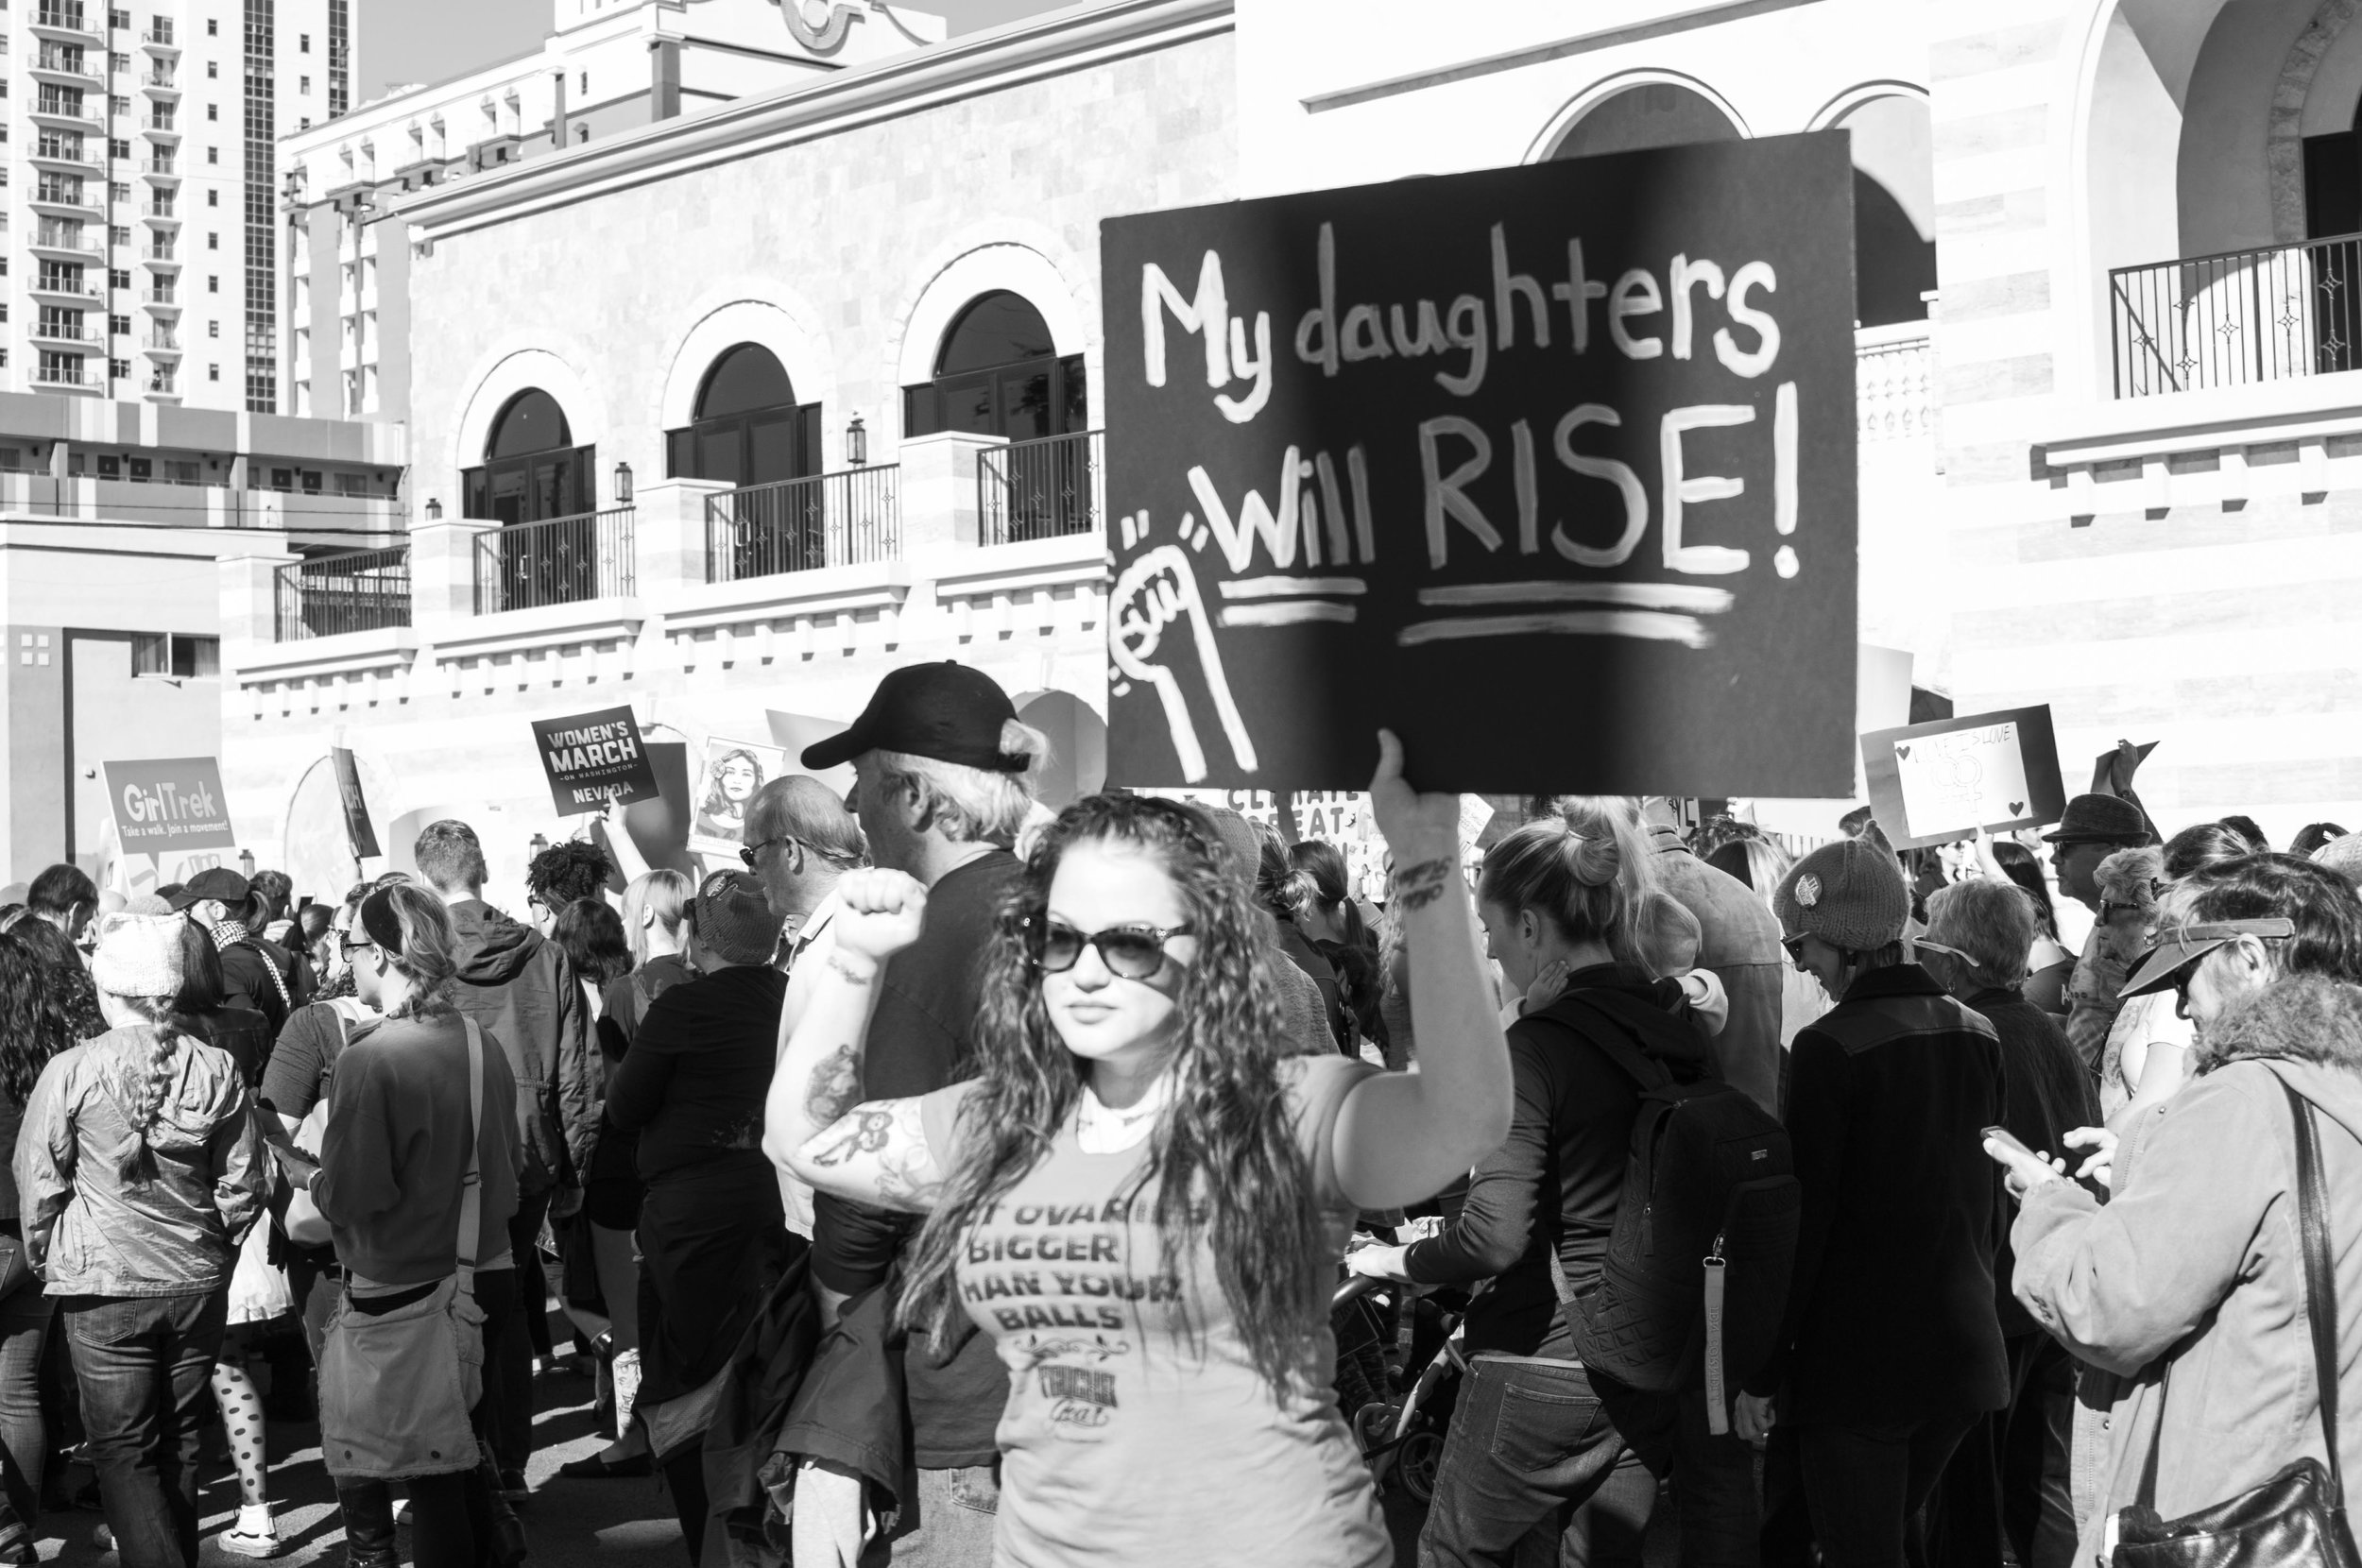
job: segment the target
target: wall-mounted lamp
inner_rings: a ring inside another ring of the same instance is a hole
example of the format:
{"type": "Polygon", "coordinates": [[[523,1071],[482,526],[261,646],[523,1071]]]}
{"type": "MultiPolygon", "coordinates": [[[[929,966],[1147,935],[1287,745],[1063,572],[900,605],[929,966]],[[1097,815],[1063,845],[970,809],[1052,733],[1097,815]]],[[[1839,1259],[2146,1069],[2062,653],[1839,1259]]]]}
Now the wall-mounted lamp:
{"type": "Polygon", "coordinates": [[[438,499],[430,498],[425,504],[425,513],[430,523],[441,520],[443,514],[443,507],[438,499]]]}
{"type": "Polygon", "coordinates": [[[628,506],[633,503],[634,494],[633,471],[628,462],[618,462],[613,476],[613,498],[617,506],[628,506]]]}
{"type": "Polygon", "coordinates": [[[850,420],[846,433],[846,449],[848,464],[853,467],[866,466],[867,454],[866,435],[864,420],[857,413],[850,420]]]}
{"type": "Polygon", "coordinates": [[[239,856],[240,873],[249,880],[254,875],[256,868],[256,858],[250,850],[242,849],[239,856]]]}
{"type": "Polygon", "coordinates": [[[532,856],[537,858],[548,849],[550,844],[545,835],[536,832],[529,841],[529,849],[532,856]]]}

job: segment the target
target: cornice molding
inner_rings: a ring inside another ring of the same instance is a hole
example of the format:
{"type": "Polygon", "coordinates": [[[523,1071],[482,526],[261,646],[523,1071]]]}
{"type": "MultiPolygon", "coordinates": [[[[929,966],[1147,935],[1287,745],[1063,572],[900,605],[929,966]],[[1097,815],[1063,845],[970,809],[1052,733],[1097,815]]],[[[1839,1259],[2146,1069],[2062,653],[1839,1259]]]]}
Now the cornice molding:
{"type": "Polygon", "coordinates": [[[1235,0],[1117,0],[1096,9],[1014,23],[834,74],[811,83],[737,100],[708,112],[661,122],[563,154],[519,163],[514,169],[420,191],[394,205],[422,246],[699,168],[733,161],[1150,50],[1170,47],[1235,29],[1235,0]]]}

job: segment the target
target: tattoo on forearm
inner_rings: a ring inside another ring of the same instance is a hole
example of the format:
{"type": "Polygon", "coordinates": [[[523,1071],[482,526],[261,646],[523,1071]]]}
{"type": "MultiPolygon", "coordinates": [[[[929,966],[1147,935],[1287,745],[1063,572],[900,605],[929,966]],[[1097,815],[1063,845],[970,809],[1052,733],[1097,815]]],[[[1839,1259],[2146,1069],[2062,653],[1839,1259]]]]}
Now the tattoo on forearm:
{"type": "Polygon", "coordinates": [[[871,980],[872,976],[845,962],[841,955],[831,951],[827,960],[829,967],[850,983],[858,987],[866,988],[871,980]]]}
{"type": "Polygon", "coordinates": [[[893,1113],[883,1110],[863,1110],[838,1119],[824,1136],[840,1134],[812,1155],[813,1164],[822,1167],[834,1167],[847,1163],[860,1153],[879,1151],[884,1148],[894,1121],[893,1113]]]}
{"type": "Polygon", "coordinates": [[[1453,873],[1453,865],[1449,860],[1439,858],[1396,870],[1391,878],[1396,904],[1406,912],[1417,911],[1432,903],[1442,895],[1453,873]]]}
{"type": "Polygon", "coordinates": [[[825,1127],[837,1121],[859,1101],[859,1054],[856,1047],[848,1043],[815,1067],[809,1082],[805,1110],[813,1124],[825,1127]]]}

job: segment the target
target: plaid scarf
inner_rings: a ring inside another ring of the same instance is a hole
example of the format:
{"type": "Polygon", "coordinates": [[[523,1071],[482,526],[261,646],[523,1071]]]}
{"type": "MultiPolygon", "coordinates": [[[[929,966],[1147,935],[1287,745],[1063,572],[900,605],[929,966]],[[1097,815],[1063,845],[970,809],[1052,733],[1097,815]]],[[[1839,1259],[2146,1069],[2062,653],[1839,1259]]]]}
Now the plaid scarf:
{"type": "MultiPolygon", "coordinates": [[[[226,952],[231,946],[241,944],[255,946],[248,929],[242,921],[225,920],[210,928],[209,932],[217,952],[226,952]]],[[[266,954],[263,954],[265,968],[280,997],[282,1006],[292,1006],[285,980],[266,954]]],[[[256,946],[256,951],[261,954],[260,946],[256,946]]]]}

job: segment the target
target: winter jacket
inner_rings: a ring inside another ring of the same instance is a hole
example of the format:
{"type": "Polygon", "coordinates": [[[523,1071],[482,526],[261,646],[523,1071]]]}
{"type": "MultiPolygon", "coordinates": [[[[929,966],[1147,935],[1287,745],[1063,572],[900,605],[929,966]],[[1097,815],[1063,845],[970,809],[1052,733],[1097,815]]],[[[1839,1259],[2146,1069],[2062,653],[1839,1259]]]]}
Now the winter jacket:
{"type": "Polygon", "coordinates": [[[1943,992],[1917,964],[1873,969],[1854,980],[1843,1000],[1794,1040],[1787,1119],[1803,1195],[1801,1232],[1778,1354],[1748,1384],[1750,1393],[1772,1394],[1787,1374],[1779,1419],[1789,1424],[1852,1427],[1897,1424],[2001,1408],[2009,1396],[1993,1269],[2005,1219],[1998,1170],[1981,1150],[1980,1129],[1999,1122],[2005,1111],[2004,1071],[1994,1027],[1943,992]]]}
{"type": "Polygon", "coordinates": [[[2200,1075],[2123,1133],[2115,1157],[2113,1196],[2104,1206],[2074,1183],[2053,1180],[2031,1188],[2013,1225],[2016,1296],[2095,1375],[2114,1375],[2100,1496],[2085,1522],[2078,1563],[2095,1563],[2108,1520],[2135,1499],[2152,1445],[2156,1448],[2154,1507],[2171,1519],[2253,1489],[2298,1457],[2326,1457],[2306,1310],[2297,1211],[2293,1121],[2282,1080],[2314,1105],[2326,1185],[2336,1305],[2342,1462],[2349,1475],[2362,1475],[2362,989],[2312,976],[2278,981],[2211,1026],[2200,1075]]]}
{"type": "Polygon", "coordinates": [[[505,1048],[516,1087],[516,1111],[523,1159],[520,1196],[529,1198],[560,1184],[579,1184],[595,1144],[598,1119],[586,999],[566,958],[554,945],[476,898],[450,905],[457,941],[458,976],[452,994],[455,1005],[505,1048]]]}
{"type": "Polygon", "coordinates": [[[1654,827],[1658,873],[1666,891],[1696,917],[1703,930],[1696,966],[1712,971],[1721,981],[1729,1000],[1729,1015],[1712,1048],[1722,1079],[1754,1099],[1767,1114],[1778,1116],[1783,1065],[1783,1015],[1788,966],[1781,945],[1781,927],[1762,899],[1744,883],[1691,855],[1671,827],[1654,827]]]}
{"type": "Polygon", "coordinates": [[[229,1282],[243,1236],[263,1211],[269,1171],[249,1094],[237,1065],[226,1052],[184,1035],[176,1048],[159,1117],[148,1133],[145,1178],[127,1180],[122,1167],[134,1151],[133,1098],[154,1061],[156,1031],[144,1025],[113,1030],[52,1058],[36,1083],[17,1143],[15,1167],[26,1255],[53,1296],[157,1297],[211,1293],[229,1282]]]}

